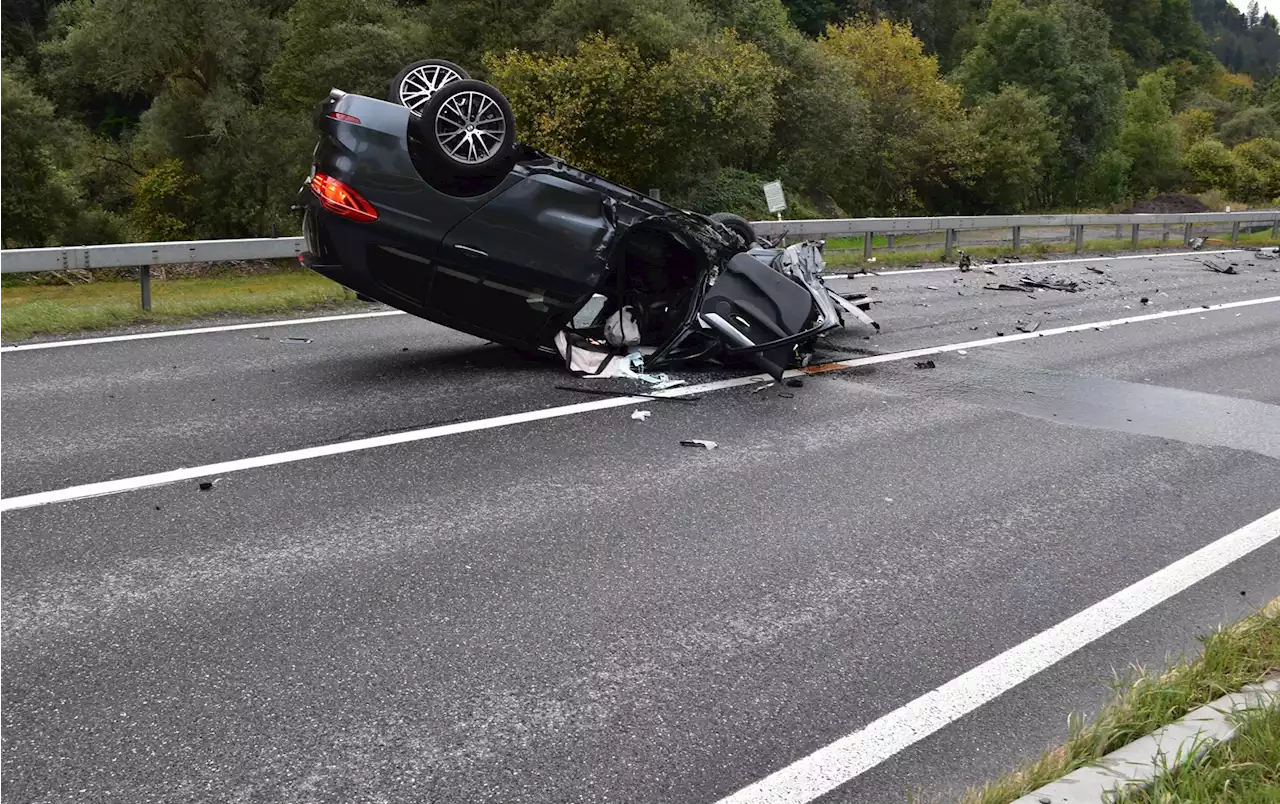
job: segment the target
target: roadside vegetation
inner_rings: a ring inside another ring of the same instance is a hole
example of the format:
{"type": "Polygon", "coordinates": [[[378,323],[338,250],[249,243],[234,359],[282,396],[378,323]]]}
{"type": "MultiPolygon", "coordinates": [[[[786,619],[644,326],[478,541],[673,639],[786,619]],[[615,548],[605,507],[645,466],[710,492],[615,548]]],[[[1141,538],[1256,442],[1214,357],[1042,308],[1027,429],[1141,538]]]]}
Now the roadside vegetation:
{"type": "MultiPolygon", "coordinates": [[[[1070,717],[1068,741],[1018,771],[965,795],[962,804],[1006,804],[1178,719],[1198,707],[1280,671],[1280,598],[1253,615],[1204,637],[1202,654],[1192,659],[1179,661],[1162,672],[1139,667],[1113,680],[1114,698],[1089,723],[1077,714],[1070,717]]],[[[1258,756],[1272,763],[1269,771],[1240,779],[1244,781],[1267,778],[1273,786],[1280,777],[1276,764],[1277,744],[1259,745],[1260,740],[1279,734],[1274,716],[1251,725],[1253,737],[1235,747],[1219,750],[1196,777],[1172,779],[1169,784],[1185,783],[1187,791],[1205,790],[1206,780],[1222,781],[1250,757],[1258,756]]],[[[1275,788],[1269,788],[1261,798],[1173,798],[1162,796],[1130,799],[1134,802],[1166,802],[1275,801],[1275,788]]]]}
{"type": "Polygon", "coordinates": [[[508,94],[526,140],[591,170],[693,209],[764,216],[761,182],[780,177],[788,190],[790,217],[1119,210],[1155,192],[1212,190],[1241,204],[1269,204],[1280,195],[1280,34],[1275,17],[1214,0],[859,0],[522,0],[230,0],[197,4],[154,0],[12,0],[2,8],[3,245],[7,248],[86,243],[296,234],[300,224],[288,209],[308,168],[313,107],[333,87],[382,97],[401,65],[427,56],[451,59],[508,94]]]}
{"type": "Polygon", "coordinates": [[[1236,735],[1231,741],[1212,747],[1203,758],[1188,757],[1184,762],[1166,765],[1163,773],[1150,789],[1135,790],[1119,799],[1117,804],[1164,804],[1169,801],[1184,804],[1266,804],[1280,800],[1280,707],[1254,709],[1240,716],[1236,735]]]}
{"type": "Polygon", "coordinates": [[[0,293],[0,336],[7,342],[45,335],[57,335],[143,324],[184,322],[218,315],[255,316],[314,311],[350,310],[369,306],[356,300],[353,292],[312,272],[295,269],[284,272],[243,276],[199,277],[152,282],[153,310],[141,310],[138,280],[115,280],[72,285],[62,284],[33,284],[7,285],[0,293]]]}

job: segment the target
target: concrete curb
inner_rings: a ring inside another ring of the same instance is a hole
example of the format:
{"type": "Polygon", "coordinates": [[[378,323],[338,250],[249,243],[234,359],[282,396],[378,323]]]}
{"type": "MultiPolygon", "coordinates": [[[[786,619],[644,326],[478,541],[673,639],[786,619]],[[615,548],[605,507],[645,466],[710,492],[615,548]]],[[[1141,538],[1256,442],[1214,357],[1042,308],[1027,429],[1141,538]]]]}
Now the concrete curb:
{"type": "Polygon", "coordinates": [[[1230,715],[1246,710],[1280,705],[1280,677],[1257,684],[1248,685],[1239,692],[1225,696],[1192,711],[1182,718],[1100,759],[1093,765],[1082,768],[1015,800],[1012,804],[1096,804],[1113,800],[1118,790],[1150,783],[1169,764],[1206,750],[1218,742],[1230,740],[1237,730],[1230,715]]]}

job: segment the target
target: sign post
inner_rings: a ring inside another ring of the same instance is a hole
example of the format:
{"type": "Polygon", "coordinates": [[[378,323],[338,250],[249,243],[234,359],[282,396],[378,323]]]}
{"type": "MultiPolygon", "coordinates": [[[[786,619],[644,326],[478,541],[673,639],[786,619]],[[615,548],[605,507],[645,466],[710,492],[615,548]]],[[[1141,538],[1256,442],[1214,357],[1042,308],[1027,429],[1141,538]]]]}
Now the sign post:
{"type": "Polygon", "coordinates": [[[782,186],[780,181],[774,181],[763,185],[763,189],[768,209],[770,213],[776,213],[778,221],[782,219],[782,211],[786,209],[787,205],[782,186]]]}

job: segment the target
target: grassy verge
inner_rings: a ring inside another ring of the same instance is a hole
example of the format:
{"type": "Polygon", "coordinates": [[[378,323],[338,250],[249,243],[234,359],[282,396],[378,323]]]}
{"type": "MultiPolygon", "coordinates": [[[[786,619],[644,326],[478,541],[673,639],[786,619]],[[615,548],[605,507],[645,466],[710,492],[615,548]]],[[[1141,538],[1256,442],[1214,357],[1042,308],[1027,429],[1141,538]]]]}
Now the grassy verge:
{"type": "Polygon", "coordinates": [[[1166,767],[1151,788],[1131,791],[1119,799],[1119,804],[1163,804],[1168,801],[1184,804],[1261,804],[1280,801],[1280,708],[1268,707],[1242,713],[1238,720],[1238,731],[1232,740],[1213,747],[1203,757],[1166,767]]]}
{"type": "Polygon", "coordinates": [[[1196,659],[1181,661],[1160,674],[1135,667],[1127,679],[1115,679],[1113,700],[1087,725],[1078,714],[1070,717],[1067,743],[1010,775],[967,793],[962,804],[1006,804],[1147,734],[1184,716],[1188,712],[1280,669],[1280,598],[1254,615],[1201,639],[1204,649],[1196,659]]]}
{"type": "Polygon", "coordinates": [[[153,309],[148,313],[140,308],[140,289],[137,281],[109,281],[74,285],[32,285],[3,287],[0,293],[0,334],[6,342],[41,335],[58,335],[138,324],[178,322],[218,315],[259,315],[358,307],[363,306],[351,291],[310,271],[296,270],[250,276],[176,279],[152,282],[153,309]]]}
{"type": "MultiPolygon", "coordinates": [[[[1031,241],[1022,243],[1021,251],[1015,255],[1011,244],[967,246],[962,243],[955,246],[956,255],[962,250],[976,260],[993,258],[1030,257],[1045,257],[1061,254],[1070,254],[1075,251],[1073,242],[1058,242],[1031,241]]],[[[886,267],[916,265],[926,262],[941,262],[945,260],[944,249],[936,244],[915,250],[879,251],[874,254],[875,265],[886,267]]],[[[1131,239],[1090,239],[1084,242],[1084,252],[1124,252],[1133,250],[1131,239]]],[[[1158,238],[1139,240],[1139,249],[1161,249],[1177,251],[1186,250],[1179,235],[1165,242],[1158,238]]],[[[860,253],[826,253],[825,262],[832,266],[868,265],[860,253]]],[[[1272,239],[1269,231],[1240,235],[1238,243],[1252,247],[1280,244],[1280,240],[1272,239]]],[[[1231,247],[1230,236],[1211,236],[1204,247],[1211,250],[1231,247]]],[[[860,238],[841,238],[840,241],[860,242],[860,238]]],[[[828,240],[828,250],[832,249],[833,240],[828,240]]],[[[847,244],[839,248],[853,248],[847,244]]],[[[879,238],[873,238],[874,245],[879,238]]]]}

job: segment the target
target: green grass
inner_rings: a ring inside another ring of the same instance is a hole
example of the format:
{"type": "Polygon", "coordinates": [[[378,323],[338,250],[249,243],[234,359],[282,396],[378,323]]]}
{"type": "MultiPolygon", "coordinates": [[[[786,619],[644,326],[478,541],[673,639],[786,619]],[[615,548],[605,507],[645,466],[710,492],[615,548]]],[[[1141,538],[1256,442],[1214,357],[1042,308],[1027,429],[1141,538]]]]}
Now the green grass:
{"type": "Polygon", "coordinates": [[[1148,788],[1131,790],[1119,799],[1119,804],[1164,804],[1169,801],[1184,804],[1275,804],[1280,801],[1280,707],[1271,706],[1240,713],[1237,719],[1238,731],[1232,740],[1212,746],[1202,757],[1189,756],[1165,765],[1153,785],[1148,788]]]}
{"type": "MultiPolygon", "coordinates": [[[[1201,639],[1204,649],[1198,658],[1178,661],[1160,674],[1140,667],[1133,668],[1126,677],[1113,679],[1114,698],[1088,724],[1076,713],[1068,719],[1069,740],[1018,771],[966,794],[962,804],[1006,804],[1183,716],[1191,710],[1255,682],[1280,669],[1280,598],[1254,615],[1201,639]]],[[[1241,800],[1277,802],[1277,798],[1241,800]]]]}
{"type": "Polygon", "coordinates": [[[250,276],[176,279],[152,282],[153,309],[149,312],[141,310],[138,281],[93,282],[76,285],[40,285],[8,286],[0,290],[0,337],[9,342],[41,335],[58,335],[138,324],[179,322],[219,315],[262,315],[363,306],[351,291],[310,271],[295,270],[250,276]]]}

